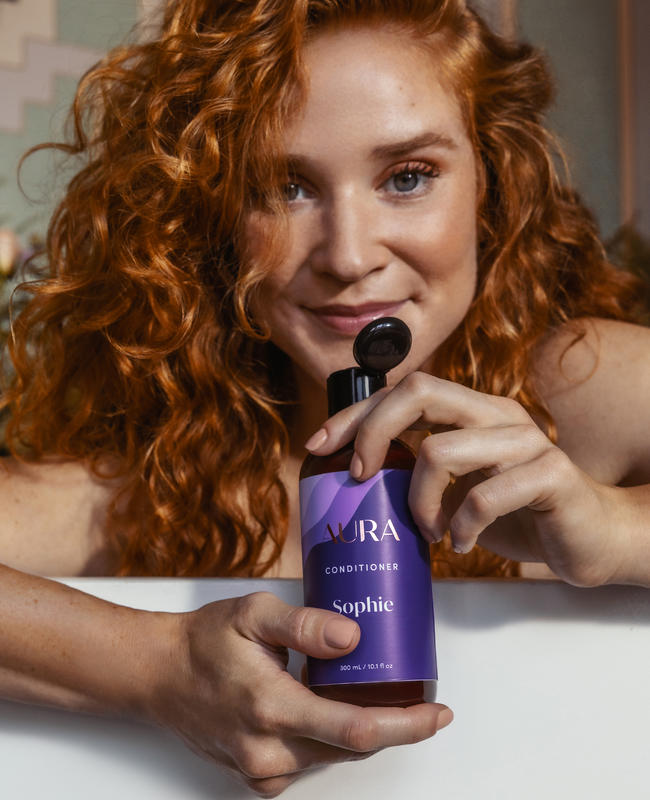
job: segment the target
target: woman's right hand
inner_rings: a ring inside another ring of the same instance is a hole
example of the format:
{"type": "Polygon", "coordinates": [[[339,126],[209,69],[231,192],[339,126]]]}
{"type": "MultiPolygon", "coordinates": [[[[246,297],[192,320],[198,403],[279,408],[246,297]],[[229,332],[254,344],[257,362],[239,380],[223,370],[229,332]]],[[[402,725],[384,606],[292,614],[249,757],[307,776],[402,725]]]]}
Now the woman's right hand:
{"type": "Polygon", "coordinates": [[[171,659],[165,688],[157,693],[153,715],[156,722],[174,730],[194,752],[225,768],[261,796],[275,797],[307,770],[328,764],[365,758],[386,747],[416,742],[429,737],[452,720],[452,714],[444,705],[427,703],[404,708],[365,708],[320,698],[287,673],[288,648],[320,658],[335,658],[351,652],[359,642],[359,628],[353,621],[329,611],[290,606],[269,593],[263,592],[215,602],[180,617],[179,631],[185,655],[185,667],[179,671],[176,659],[171,659]]]}

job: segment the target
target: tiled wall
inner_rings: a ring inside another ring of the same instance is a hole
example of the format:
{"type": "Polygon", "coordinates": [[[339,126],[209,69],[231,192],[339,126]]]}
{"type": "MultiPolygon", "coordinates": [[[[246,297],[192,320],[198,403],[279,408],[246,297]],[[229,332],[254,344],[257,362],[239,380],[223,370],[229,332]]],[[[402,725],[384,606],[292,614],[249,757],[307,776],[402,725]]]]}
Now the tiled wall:
{"type": "Polygon", "coordinates": [[[17,0],[11,3],[0,2],[0,227],[16,228],[24,239],[29,232],[43,233],[55,199],[54,161],[50,156],[39,155],[28,161],[22,174],[25,191],[39,203],[29,202],[17,186],[16,168],[19,157],[30,146],[61,135],[62,127],[79,76],[98,59],[107,47],[117,43],[126,35],[143,11],[142,3],[136,0],[17,0]]]}

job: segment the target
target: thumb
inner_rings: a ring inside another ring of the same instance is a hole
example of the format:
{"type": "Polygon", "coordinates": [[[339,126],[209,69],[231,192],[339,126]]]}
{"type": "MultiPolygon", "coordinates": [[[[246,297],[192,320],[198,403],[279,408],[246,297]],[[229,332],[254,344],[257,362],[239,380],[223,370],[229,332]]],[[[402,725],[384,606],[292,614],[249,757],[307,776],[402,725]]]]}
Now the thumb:
{"type": "Polygon", "coordinates": [[[289,605],[270,593],[260,592],[247,597],[248,607],[241,633],[251,639],[272,646],[287,647],[299,652],[319,658],[335,658],[351,652],[358,644],[360,637],[360,630],[358,624],[344,616],[330,611],[308,607],[298,607],[289,605]]]}

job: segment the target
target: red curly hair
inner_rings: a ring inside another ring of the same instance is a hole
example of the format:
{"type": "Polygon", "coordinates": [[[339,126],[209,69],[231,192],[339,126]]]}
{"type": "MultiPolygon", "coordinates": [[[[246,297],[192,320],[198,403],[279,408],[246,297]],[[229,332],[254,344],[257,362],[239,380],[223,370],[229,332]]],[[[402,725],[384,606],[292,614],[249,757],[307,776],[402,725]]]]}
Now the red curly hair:
{"type": "MultiPolygon", "coordinates": [[[[553,428],[530,377],[530,355],[543,336],[566,321],[590,315],[629,320],[636,284],[606,262],[593,220],[574,193],[562,186],[552,159],[553,144],[540,121],[552,94],[544,59],[532,47],[501,40],[459,0],[168,0],[157,38],[114,49],[81,79],[73,107],[70,143],[46,143],[83,161],[52,218],[47,237],[47,275],[23,286],[32,297],[14,324],[9,348],[15,371],[1,403],[12,412],[5,436],[14,455],[35,460],[49,454],[87,461],[98,475],[121,476],[124,489],[111,508],[111,537],[118,575],[263,575],[279,558],[288,528],[288,497],[279,473],[288,450],[288,422],[291,412],[291,365],[250,314],[264,272],[248,264],[243,232],[247,211],[262,204],[283,219],[282,187],[287,177],[280,144],[284,123],[304,98],[302,54],[305,43],[322,29],[351,24],[396,24],[433,52],[460,104],[480,164],[479,285],[464,321],[436,353],[436,374],[483,391],[513,397],[553,428]]],[[[461,558],[441,547],[434,549],[434,574],[516,574],[516,565],[480,550],[461,558]]]]}

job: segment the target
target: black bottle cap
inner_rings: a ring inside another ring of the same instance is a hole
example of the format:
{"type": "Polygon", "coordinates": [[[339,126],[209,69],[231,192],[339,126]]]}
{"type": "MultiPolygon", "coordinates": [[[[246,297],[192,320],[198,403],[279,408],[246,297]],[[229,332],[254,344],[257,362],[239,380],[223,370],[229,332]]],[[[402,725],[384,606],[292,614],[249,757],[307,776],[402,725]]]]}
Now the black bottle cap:
{"type": "Polygon", "coordinates": [[[400,319],[393,317],[383,317],[371,322],[362,329],[355,339],[353,350],[354,358],[360,366],[337,371],[329,375],[327,383],[329,416],[356,402],[363,400],[379,389],[386,385],[386,372],[401,363],[407,355],[411,346],[411,334],[407,325],[400,319]]]}

